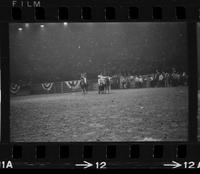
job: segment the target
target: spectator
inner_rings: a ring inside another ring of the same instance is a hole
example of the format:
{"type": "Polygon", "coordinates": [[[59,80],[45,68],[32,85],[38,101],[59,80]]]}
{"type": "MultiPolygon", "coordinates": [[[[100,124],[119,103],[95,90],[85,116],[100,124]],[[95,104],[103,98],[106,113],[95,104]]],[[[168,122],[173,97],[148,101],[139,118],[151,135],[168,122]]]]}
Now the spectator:
{"type": "Polygon", "coordinates": [[[149,78],[145,75],[143,78],[143,87],[145,87],[149,86],[147,83],[148,79],[149,78]]]}
{"type": "Polygon", "coordinates": [[[126,77],[126,88],[130,88],[130,77],[126,77]]]}
{"type": "Polygon", "coordinates": [[[136,74],[135,80],[135,84],[136,88],[139,88],[139,82],[140,84],[139,79],[139,78],[136,74]]]}
{"type": "Polygon", "coordinates": [[[151,74],[149,78],[150,82],[150,87],[154,87],[154,76],[152,75],[151,74]]]}
{"type": "Polygon", "coordinates": [[[120,85],[122,89],[125,89],[126,87],[126,82],[124,76],[121,75],[120,78],[120,85]]]}
{"type": "Polygon", "coordinates": [[[162,73],[160,73],[159,78],[159,87],[163,87],[164,77],[162,73]]]}
{"type": "Polygon", "coordinates": [[[159,87],[159,76],[160,74],[158,70],[157,69],[154,77],[155,87],[159,87]]]}
{"type": "Polygon", "coordinates": [[[143,86],[143,79],[141,75],[139,77],[139,87],[142,88],[143,86]]]}
{"type": "Polygon", "coordinates": [[[170,82],[170,76],[168,72],[165,72],[164,75],[164,86],[166,87],[170,87],[170,84],[169,86],[170,82]]]}
{"type": "Polygon", "coordinates": [[[185,72],[183,72],[181,76],[181,85],[182,85],[186,86],[187,84],[187,76],[185,72]]]}

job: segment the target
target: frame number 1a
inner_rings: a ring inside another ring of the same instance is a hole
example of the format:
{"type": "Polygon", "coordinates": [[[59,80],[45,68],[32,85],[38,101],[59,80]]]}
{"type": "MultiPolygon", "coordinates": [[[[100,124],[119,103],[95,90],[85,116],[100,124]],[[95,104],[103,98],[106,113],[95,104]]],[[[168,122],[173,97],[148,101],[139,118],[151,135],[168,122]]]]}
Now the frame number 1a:
{"type": "Polygon", "coordinates": [[[12,169],[13,167],[13,165],[11,161],[0,161],[0,168],[5,169],[12,169]]]}

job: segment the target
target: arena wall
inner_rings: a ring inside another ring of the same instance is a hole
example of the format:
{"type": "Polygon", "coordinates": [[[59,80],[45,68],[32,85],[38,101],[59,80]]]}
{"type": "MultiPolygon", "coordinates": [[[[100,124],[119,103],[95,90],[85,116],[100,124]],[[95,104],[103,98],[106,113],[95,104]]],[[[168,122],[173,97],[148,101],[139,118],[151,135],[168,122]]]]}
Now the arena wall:
{"type": "MultiPolygon", "coordinates": [[[[11,83],[10,91],[11,95],[9,96],[21,96],[39,94],[46,94],[61,93],[80,92],[82,91],[80,87],[80,80],[74,80],[70,81],[54,82],[41,83],[25,85],[23,84],[20,85],[11,83]]],[[[165,86],[164,81],[160,82],[156,81],[157,80],[151,81],[148,76],[143,76],[143,81],[141,82],[136,81],[134,78],[126,78],[125,82],[124,82],[117,77],[116,78],[112,78],[111,83],[111,89],[119,89],[134,88],[138,88],[159,87],[163,87],[165,86]]],[[[88,90],[91,91],[97,91],[98,89],[98,84],[96,79],[92,79],[94,80],[88,80],[88,90]]],[[[170,86],[172,86],[183,85],[183,82],[181,83],[177,81],[176,85],[170,84],[170,86]]],[[[188,85],[186,84],[188,83],[184,84],[184,85],[188,85]]]]}

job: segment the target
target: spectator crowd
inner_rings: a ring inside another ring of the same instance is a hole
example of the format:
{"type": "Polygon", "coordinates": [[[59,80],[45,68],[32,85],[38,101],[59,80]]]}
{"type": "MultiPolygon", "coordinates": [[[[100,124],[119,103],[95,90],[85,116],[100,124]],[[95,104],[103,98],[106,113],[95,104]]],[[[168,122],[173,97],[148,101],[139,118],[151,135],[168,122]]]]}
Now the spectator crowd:
{"type": "Polygon", "coordinates": [[[120,89],[135,88],[154,87],[168,87],[183,86],[187,86],[188,76],[186,73],[187,72],[178,72],[174,69],[172,69],[172,72],[167,72],[161,71],[160,73],[157,69],[154,73],[146,75],[130,75],[126,76],[122,75],[116,75],[112,76],[112,83],[111,88],[113,89],[117,89],[122,88],[120,89]]]}

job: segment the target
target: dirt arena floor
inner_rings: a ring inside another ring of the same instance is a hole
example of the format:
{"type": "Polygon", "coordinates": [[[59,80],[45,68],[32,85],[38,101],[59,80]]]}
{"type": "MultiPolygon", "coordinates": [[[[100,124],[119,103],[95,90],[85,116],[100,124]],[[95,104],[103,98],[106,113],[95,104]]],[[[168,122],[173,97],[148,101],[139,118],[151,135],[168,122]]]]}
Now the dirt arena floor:
{"type": "Polygon", "coordinates": [[[89,92],[86,96],[79,92],[74,93],[39,95],[26,96],[20,97],[13,97],[11,100],[11,110],[10,123],[11,129],[11,142],[54,142],[101,141],[101,142],[110,141],[187,141],[188,131],[188,87],[176,87],[174,88],[150,88],[136,89],[114,90],[109,94],[98,95],[96,91],[89,92]]]}

